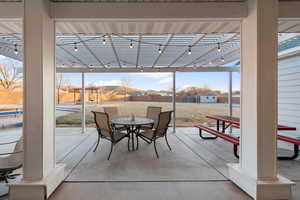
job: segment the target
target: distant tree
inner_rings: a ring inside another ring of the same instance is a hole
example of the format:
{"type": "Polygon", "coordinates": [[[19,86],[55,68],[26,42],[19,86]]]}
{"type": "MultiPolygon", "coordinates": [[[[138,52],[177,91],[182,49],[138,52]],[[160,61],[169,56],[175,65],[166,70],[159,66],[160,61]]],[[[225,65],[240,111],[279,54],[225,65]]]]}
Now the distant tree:
{"type": "Polygon", "coordinates": [[[234,91],[233,92],[234,95],[239,95],[240,93],[240,91],[238,90],[234,91]]]}
{"type": "Polygon", "coordinates": [[[60,98],[60,92],[63,88],[69,90],[71,83],[72,82],[68,79],[64,77],[62,73],[57,73],[56,78],[57,95],[57,102],[59,105],[61,101],[60,98]]]}
{"type": "Polygon", "coordinates": [[[18,74],[17,67],[14,65],[6,65],[0,64],[0,86],[4,88],[9,90],[13,90],[21,86],[17,84],[22,78],[21,74],[19,72],[18,74]]]}

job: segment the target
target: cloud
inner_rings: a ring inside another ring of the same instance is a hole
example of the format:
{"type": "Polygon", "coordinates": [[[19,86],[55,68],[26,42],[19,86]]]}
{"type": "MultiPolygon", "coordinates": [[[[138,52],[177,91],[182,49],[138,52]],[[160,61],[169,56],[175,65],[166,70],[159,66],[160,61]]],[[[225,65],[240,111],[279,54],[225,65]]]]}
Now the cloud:
{"type": "Polygon", "coordinates": [[[145,72],[143,73],[131,73],[132,76],[140,76],[148,78],[157,79],[165,78],[170,76],[171,74],[172,73],[154,72],[145,72]]]}
{"type": "Polygon", "coordinates": [[[192,85],[184,85],[176,89],[179,91],[183,90],[190,87],[195,87],[192,85]]]}
{"type": "Polygon", "coordinates": [[[109,80],[107,81],[101,80],[98,81],[93,83],[93,85],[98,86],[121,86],[122,84],[121,80],[109,80]]]}
{"type": "Polygon", "coordinates": [[[171,77],[165,77],[167,78],[160,79],[157,83],[159,84],[172,83],[173,78],[171,77]]]}

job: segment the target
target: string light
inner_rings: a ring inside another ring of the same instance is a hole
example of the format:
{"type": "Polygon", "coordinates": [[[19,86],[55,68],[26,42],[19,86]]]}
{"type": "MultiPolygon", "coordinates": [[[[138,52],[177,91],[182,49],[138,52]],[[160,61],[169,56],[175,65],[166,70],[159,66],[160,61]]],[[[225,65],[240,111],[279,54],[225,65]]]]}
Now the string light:
{"type": "Polygon", "coordinates": [[[216,44],[219,46],[217,48],[218,52],[221,52],[221,47],[220,43],[216,44]]]}
{"type": "Polygon", "coordinates": [[[19,54],[17,46],[17,44],[15,44],[14,52],[17,56],[19,54]]]}
{"type": "Polygon", "coordinates": [[[129,47],[132,49],[133,47],[133,45],[132,40],[129,47]]]}
{"type": "Polygon", "coordinates": [[[158,51],[160,55],[162,52],[161,45],[160,45],[158,51]]]}
{"type": "Polygon", "coordinates": [[[188,53],[188,55],[191,55],[192,54],[191,47],[192,46],[189,46],[188,53]]]}
{"type": "Polygon", "coordinates": [[[77,52],[78,50],[77,43],[74,43],[74,51],[77,52]]]}
{"type": "Polygon", "coordinates": [[[106,39],[105,38],[106,36],[104,34],[102,42],[104,46],[106,43],[106,39]]]}

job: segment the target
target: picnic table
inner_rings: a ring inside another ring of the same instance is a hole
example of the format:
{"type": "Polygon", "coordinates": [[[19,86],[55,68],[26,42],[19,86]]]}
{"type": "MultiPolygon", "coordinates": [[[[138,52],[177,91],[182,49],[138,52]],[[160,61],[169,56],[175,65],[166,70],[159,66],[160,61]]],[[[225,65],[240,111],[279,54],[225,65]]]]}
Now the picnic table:
{"type": "MultiPolygon", "coordinates": [[[[240,144],[239,137],[234,137],[229,134],[225,134],[225,130],[229,127],[240,128],[240,119],[236,117],[229,116],[223,115],[212,115],[206,117],[217,121],[217,130],[215,130],[211,128],[200,124],[201,125],[196,125],[195,127],[199,129],[199,136],[203,139],[215,139],[220,138],[224,140],[233,144],[233,148],[235,157],[239,158],[238,151],[238,147],[240,144]],[[203,136],[201,131],[204,131],[215,136],[211,137],[203,136]],[[220,121],[222,124],[222,131],[220,131],[220,121]]],[[[280,160],[293,160],[297,158],[299,154],[299,150],[300,140],[296,138],[280,135],[278,133],[277,138],[278,140],[293,144],[294,148],[293,147],[294,154],[291,156],[278,156],[279,161],[280,160]]],[[[282,125],[278,125],[278,130],[281,131],[295,131],[297,127],[293,127],[282,125]]]]}
{"type": "MultiPolygon", "coordinates": [[[[206,117],[217,121],[217,130],[220,131],[220,123],[222,123],[222,133],[225,133],[225,131],[228,127],[232,126],[236,128],[240,128],[240,119],[237,117],[228,116],[224,115],[210,115],[206,117]]],[[[296,127],[292,127],[278,124],[278,130],[281,131],[295,131],[296,129],[296,127]]]]}

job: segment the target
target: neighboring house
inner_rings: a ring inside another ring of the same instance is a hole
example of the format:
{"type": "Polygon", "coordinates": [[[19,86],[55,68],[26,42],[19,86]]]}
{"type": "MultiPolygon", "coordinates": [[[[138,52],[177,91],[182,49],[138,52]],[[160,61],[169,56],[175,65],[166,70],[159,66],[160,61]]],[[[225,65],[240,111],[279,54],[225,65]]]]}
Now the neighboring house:
{"type": "Polygon", "coordinates": [[[186,102],[191,103],[195,102],[194,101],[194,97],[192,96],[187,96],[186,98],[186,102]]]}
{"type": "Polygon", "coordinates": [[[134,96],[142,96],[143,94],[143,93],[138,91],[134,91],[132,92],[128,92],[129,95],[134,96]]]}
{"type": "Polygon", "coordinates": [[[171,96],[170,93],[164,92],[159,92],[158,94],[161,96],[171,96]]]}
{"type": "Polygon", "coordinates": [[[199,95],[195,98],[197,98],[197,102],[200,103],[217,103],[217,100],[218,98],[216,94],[203,94],[199,95]]]}

